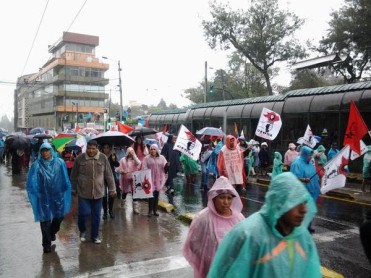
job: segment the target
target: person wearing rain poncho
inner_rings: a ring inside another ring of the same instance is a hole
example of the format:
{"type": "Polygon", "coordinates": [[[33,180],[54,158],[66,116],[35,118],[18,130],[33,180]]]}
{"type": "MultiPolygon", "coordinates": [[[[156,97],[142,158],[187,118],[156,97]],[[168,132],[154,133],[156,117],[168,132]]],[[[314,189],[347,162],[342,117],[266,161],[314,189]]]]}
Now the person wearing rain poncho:
{"type": "Polygon", "coordinates": [[[195,277],[206,277],[215,253],[220,243],[227,232],[236,224],[245,218],[241,213],[243,206],[237,192],[225,176],[218,178],[213,186],[208,193],[208,203],[206,207],[196,215],[192,222],[185,242],[183,248],[183,254],[193,268],[195,277]]]}
{"type": "Polygon", "coordinates": [[[273,167],[271,178],[273,179],[276,176],[282,173],[283,171],[283,167],[282,156],[278,151],[274,152],[274,156],[273,167]]]}
{"type": "Polygon", "coordinates": [[[367,150],[363,158],[363,166],[362,173],[363,177],[362,190],[364,193],[366,190],[366,186],[368,185],[371,192],[371,145],[369,145],[368,147],[367,145],[367,150]]]}
{"type": "Polygon", "coordinates": [[[324,174],[324,168],[323,168],[327,162],[327,157],[325,153],[326,150],[324,146],[323,145],[319,145],[316,150],[315,149],[313,154],[316,170],[316,171],[320,179],[321,180],[324,174]]]}
{"type": "Polygon", "coordinates": [[[43,143],[39,149],[38,157],[34,162],[31,167],[28,174],[26,186],[29,200],[32,206],[35,221],[40,223],[42,235],[42,244],[44,253],[48,253],[52,251],[51,242],[56,240],[56,234],[59,230],[64,217],[70,210],[71,206],[71,184],[67,173],[67,169],[65,163],[62,159],[58,158],[52,147],[49,143],[43,143]]]}
{"type": "Polygon", "coordinates": [[[240,151],[240,147],[237,147],[237,142],[236,138],[232,135],[228,135],[225,140],[225,144],[220,151],[218,157],[217,164],[219,175],[227,177],[239,194],[242,194],[243,185],[245,181],[246,176],[244,170],[244,159],[243,155],[240,151]]]}
{"type": "MultiPolygon", "coordinates": [[[[313,155],[314,151],[308,146],[303,146],[301,149],[300,155],[292,162],[290,170],[305,186],[315,202],[316,202],[320,194],[320,181],[313,163],[313,155]]],[[[311,233],[314,233],[315,231],[311,226],[310,222],[308,228],[311,233]]]]}
{"type": "Polygon", "coordinates": [[[186,184],[189,185],[194,185],[195,183],[196,176],[198,173],[199,172],[198,165],[197,161],[194,160],[188,156],[186,154],[182,153],[179,159],[180,162],[183,170],[183,172],[186,178],[186,184]]]}
{"type": "Polygon", "coordinates": [[[272,180],[265,198],[265,203],[261,209],[234,227],[224,238],[219,246],[207,277],[266,277],[275,278],[288,277],[312,278],[321,277],[320,262],[316,246],[307,228],[308,224],[313,218],[316,212],[316,207],[311,196],[300,181],[291,173],[287,172],[277,176],[272,180]]]}

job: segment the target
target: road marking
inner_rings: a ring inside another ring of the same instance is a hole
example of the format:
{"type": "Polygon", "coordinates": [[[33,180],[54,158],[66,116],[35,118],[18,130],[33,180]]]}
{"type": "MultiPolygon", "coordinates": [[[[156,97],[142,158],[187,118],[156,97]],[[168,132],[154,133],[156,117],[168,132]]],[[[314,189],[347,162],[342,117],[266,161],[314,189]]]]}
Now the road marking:
{"type": "Polygon", "coordinates": [[[359,236],[359,230],[355,228],[351,229],[345,230],[341,230],[340,232],[335,231],[331,231],[320,233],[311,234],[316,244],[321,243],[328,242],[332,242],[339,239],[347,239],[352,238],[356,235],[359,236]]]}
{"type": "Polygon", "coordinates": [[[95,272],[91,272],[77,276],[75,276],[81,278],[98,276],[103,277],[126,277],[130,278],[135,277],[141,277],[156,274],[162,273],[170,271],[175,270],[186,268],[191,268],[191,267],[183,256],[179,255],[175,255],[177,256],[172,256],[147,260],[136,262],[126,263],[128,264],[117,265],[110,267],[103,268],[95,272]]]}

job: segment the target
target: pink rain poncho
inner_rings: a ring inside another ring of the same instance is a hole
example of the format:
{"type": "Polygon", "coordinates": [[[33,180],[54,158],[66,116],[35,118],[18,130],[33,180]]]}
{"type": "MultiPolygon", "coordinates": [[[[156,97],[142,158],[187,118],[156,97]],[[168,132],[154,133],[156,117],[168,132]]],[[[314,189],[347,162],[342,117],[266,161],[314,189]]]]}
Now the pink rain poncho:
{"type": "Polygon", "coordinates": [[[243,205],[237,192],[226,177],[222,176],[216,180],[216,181],[208,193],[208,203],[206,208],[205,208],[196,215],[191,224],[188,235],[183,247],[183,254],[193,268],[195,277],[206,277],[218,246],[225,234],[231,230],[233,226],[245,218],[241,213],[243,205]],[[214,198],[223,193],[229,193],[236,197],[233,198],[231,206],[232,215],[228,217],[221,216],[216,211],[213,200],[214,198]]]}
{"type": "Polygon", "coordinates": [[[120,163],[120,166],[116,168],[116,172],[120,173],[120,188],[124,193],[128,193],[132,192],[132,180],[133,182],[132,172],[137,171],[140,167],[141,163],[139,159],[136,155],[133,148],[130,146],[127,150],[127,156],[122,158],[119,163],[120,163]]]}
{"type": "Polygon", "coordinates": [[[166,177],[164,168],[167,163],[167,161],[164,156],[159,154],[159,150],[157,145],[153,144],[150,148],[156,148],[157,152],[157,156],[153,156],[150,154],[145,157],[142,163],[142,169],[151,169],[151,175],[152,179],[153,189],[157,191],[160,191],[164,185],[166,180],[166,177]]]}

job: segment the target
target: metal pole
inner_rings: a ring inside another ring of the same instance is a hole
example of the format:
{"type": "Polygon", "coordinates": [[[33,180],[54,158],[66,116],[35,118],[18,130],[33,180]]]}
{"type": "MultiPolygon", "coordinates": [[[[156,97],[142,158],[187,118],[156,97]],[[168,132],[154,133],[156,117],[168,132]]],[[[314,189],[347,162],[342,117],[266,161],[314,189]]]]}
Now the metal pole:
{"type": "Polygon", "coordinates": [[[225,100],[225,96],[224,83],[224,73],[222,69],[221,74],[222,88],[222,94],[223,100],[225,100]]]}
{"type": "Polygon", "coordinates": [[[123,109],[122,96],[122,90],[121,73],[120,60],[118,60],[118,64],[119,78],[119,82],[120,98],[120,121],[121,123],[123,113],[123,109]]]}
{"type": "Polygon", "coordinates": [[[76,129],[78,125],[78,108],[79,104],[77,102],[76,105],[76,129]]]}
{"type": "Polygon", "coordinates": [[[205,88],[204,99],[204,103],[208,102],[207,101],[207,94],[208,88],[207,73],[207,61],[205,61],[205,88]]]}

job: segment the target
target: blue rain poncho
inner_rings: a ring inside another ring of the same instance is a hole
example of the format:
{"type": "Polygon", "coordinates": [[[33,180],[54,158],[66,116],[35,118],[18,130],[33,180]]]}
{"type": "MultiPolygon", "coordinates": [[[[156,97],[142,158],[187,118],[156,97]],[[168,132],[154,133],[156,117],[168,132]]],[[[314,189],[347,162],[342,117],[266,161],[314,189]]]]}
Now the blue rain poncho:
{"type": "Polygon", "coordinates": [[[316,207],[314,201],[300,181],[290,172],[278,175],[271,181],[264,204],[260,211],[256,212],[245,220],[237,224],[224,238],[222,242],[219,246],[210,270],[207,277],[247,277],[252,278],[265,277],[276,278],[289,277],[312,278],[321,277],[320,262],[315,244],[308,230],[308,225],[312,220],[316,212],[316,207]],[[306,201],[307,212],[300,226],[295,227],[293,231],[287,236],[283,236],[276,228],[277,223],[280,217],[294,207],[306,201]]]}
{"type": "Polygon", "coordinates": [[[308,178],[310,179],[309,183],[303,183],[315,201],[317,200],[320,194],[319,178],[316,172],[316,170],[312,160],[308,161],[309,154],[313,154],[313,150],[310,147],[302,146],[300,156],[294,159],[291,165],[290,170],[297,178],[308,178]]]}
{"type": "Polygon", "coordinates": [[[67,173],[67,169],[63,160],[57,157],[53,149],[49,143],[43,143],[39,150],[38,159],[33,162],[28,174],[26,186],[29,200],[32,206],[35,222],[41,221],[40,222],[48,221],[54,218],[58,218],[62,217],[70,211],[71,205],[71,184],[67,173]],[[46,148],[52,152],[52,160],[44,160],[41,155],[41,150],[46,148]]]}

